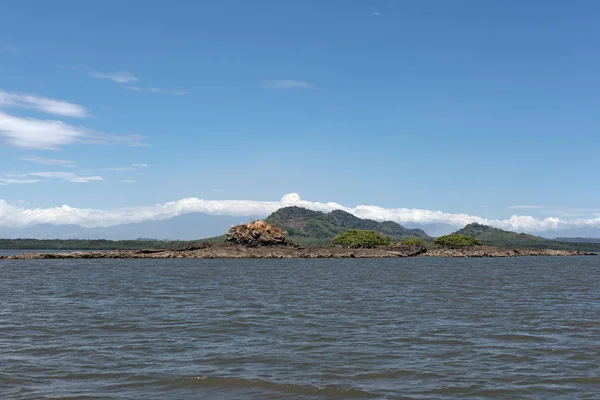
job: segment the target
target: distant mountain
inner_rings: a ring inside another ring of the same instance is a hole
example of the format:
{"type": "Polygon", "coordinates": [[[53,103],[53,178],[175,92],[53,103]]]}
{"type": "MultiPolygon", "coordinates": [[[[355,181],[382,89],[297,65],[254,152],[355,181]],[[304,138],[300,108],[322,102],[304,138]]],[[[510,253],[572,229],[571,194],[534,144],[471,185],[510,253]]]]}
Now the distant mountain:
{"type": "Polygon", "coordinates": [[[543,237],[552,239],[557,238],[572,238],[576,237],[581,238],[600,238],[600,228],[590,227],[582,227],[580,228],[576,228],[556,230],[541,232],[538,233],[538,235],[543,237]]]}
{"type": "Polygon", "coordinates": [[[47,239],[96,239],[119,240],[133,240],[141,238],[164,240],[193,240],[221,235],[225,233],[232,225],[249,222],[257,217],[239,217],[212,215],[197,213],[191,213],[167,219],[149,221],[97,228],[87,228],[74,225],[64,225],[40,224],[25,228],[12,228],[0,227],[0,238],[24,238],[47,239]]]}
{"type": "Polygon", "coordinates": [[[449,234],[455,231],[456,227],[452,225],[448,224],[440,223],[429,223],[423,224],[408,222],[410,223],[405,223],[401,224],[406,228],[413,229],[420,229],[426,232],[429,236],[436,237],[449,234]]]}
{"type": "Polygon", "coordinates": [[[547,249],[570,249],[593,250],[600,250],[600,243],[571,243],[558,241],[523,233],[518,233],[504,230],[476,223],[472,223],[457,231],[455,233],[474,237],[487,245],[508,248],[524,248],[547,249]]]}
{"type": "Polygon", "coordinates": [[[280,209],[266,218],[265,222],[282,228],[287,231],[290,239],[300,244],[330,244],[334,237],[348,229],[369,229],[389,236],[397,242],[408,238],[419,238],[425,240],[432,238],[420,229],[408,229],[392,221],[379,222],[367,219],[362,219],[342,210],[335,210],[329,213],[314,211],[299,207],[293,206],[280,209]]]}
{"type": "Polygon", "coordinates": [[[574,243],[600,243],[600,238],[593,238],[573,237],[558,237],[554,239],[556,241],[574,243]]]}

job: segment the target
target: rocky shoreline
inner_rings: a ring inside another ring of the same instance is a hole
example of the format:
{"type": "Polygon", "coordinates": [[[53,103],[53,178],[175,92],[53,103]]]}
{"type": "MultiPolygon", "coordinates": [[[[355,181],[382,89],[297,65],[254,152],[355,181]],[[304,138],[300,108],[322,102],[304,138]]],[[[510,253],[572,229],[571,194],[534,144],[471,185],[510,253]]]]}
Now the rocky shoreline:
{"type": "Polygon", "coordinates": [[[142,258],[161,259],[216,259],[266,258],[277,259],[306,258],[394,258],[423,256],[432,257],[508,257],[531,256],[569,256],[598,255],[595,253],[570,250],[549,250],[517,249],[511,250],[485,246],[480,246],[463,249],[427,249],[421,246],[396,246],[390,247],[351,249],[339,247],[315,247],[307,248],[291,245],[269,246],[251,246],[229,243],[203,243],[178,249],[117,250],[113,251],[53,253],[24,253],[20,255],[0,256],[0,259],[14,260],[33,259],[138,259],[142,258]]]}

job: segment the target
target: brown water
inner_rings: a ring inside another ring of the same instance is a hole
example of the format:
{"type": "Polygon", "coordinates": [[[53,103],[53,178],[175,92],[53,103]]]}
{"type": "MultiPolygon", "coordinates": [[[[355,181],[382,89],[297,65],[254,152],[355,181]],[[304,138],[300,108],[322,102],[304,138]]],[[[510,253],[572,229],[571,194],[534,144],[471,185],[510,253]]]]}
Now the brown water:
{"type": "Polygon", "coordinates": [[[0,260],[0,399],[341,399],[362,398],[385,399],[547,399],[551,398],[600,399],[600,257],[505,259],[280,260],[0,260]]]}

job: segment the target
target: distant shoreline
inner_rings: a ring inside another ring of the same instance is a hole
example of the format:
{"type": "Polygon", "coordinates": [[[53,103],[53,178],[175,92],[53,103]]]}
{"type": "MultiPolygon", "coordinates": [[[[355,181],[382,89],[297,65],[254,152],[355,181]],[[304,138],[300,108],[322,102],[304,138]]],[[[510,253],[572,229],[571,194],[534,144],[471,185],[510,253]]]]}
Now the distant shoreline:
{"type": "Polygon", "coordinates": [[[296,246],[261,246],[251,247],[242,245],[225,243],[213,244],[207,243],[200,246],[177,249],[112,250],[106,251],[79,251],[60,253],[27,252],[19,255],[0,256],[0,260],[23,259],[170,259],[241,259],[260,258],[281,259],[304,258],[393,258],[416,257],[511,257],[534,256],[581,256],[598,255],[592,252],[569,250],[505,249],[487,246],[481,246],[459,249],[450,249],[438,248],[429,250],[419,246],[400,246],[373,248],[369,249],[365,248],[352,249],[340,247],[311,247],[307,248],[296,246]]]}

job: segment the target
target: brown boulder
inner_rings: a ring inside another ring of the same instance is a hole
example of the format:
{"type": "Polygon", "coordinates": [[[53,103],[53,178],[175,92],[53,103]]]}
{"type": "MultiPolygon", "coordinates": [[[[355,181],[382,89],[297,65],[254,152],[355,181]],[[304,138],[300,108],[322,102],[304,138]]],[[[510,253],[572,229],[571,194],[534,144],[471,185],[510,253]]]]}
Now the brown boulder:
{"type": "Polygon", "coordinates": [[[226,241],[232,243],[239,244],[252,247],[257,246],[294,246],[293,242],[286,239],[286,232],[280,228],[268,224],[263,221],[257,221],[246,225],[244,224],[232,227],[228,232],[226,236],[226,241]]]}

